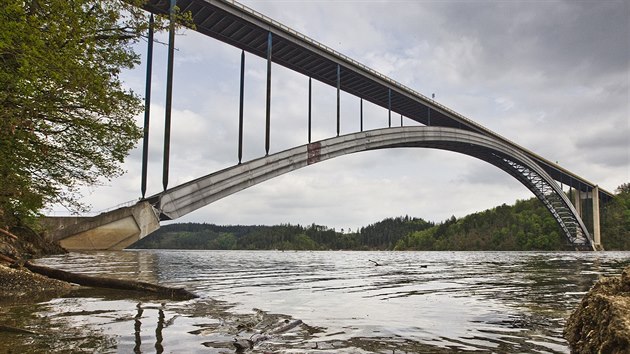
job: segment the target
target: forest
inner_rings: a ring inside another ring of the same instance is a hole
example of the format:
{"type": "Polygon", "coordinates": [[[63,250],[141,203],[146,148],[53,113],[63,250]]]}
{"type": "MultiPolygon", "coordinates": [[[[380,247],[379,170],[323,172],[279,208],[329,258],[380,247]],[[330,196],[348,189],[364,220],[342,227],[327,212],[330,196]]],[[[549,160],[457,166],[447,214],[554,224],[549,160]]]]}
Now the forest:
{"type": "MultiPolygon", "coordinates": [[[[411,216],[388,218],[360,228],[354,232],[313,224],[306,226],[286,224],[271,226],[254,226],[238,225],[224,226],[202,223],[184,223],[167,225],[136,243],[130,248],[143,249],[169,249],[266,250],[274,249],[283,250],[511,250],[519,251],[536,250],[568,250],[572,249],[550,213],[537,198],[519,201],[512,205],[503,205],[460,218],[453,217],[438,223],[411,216]]],[[[616,198],[601,207],[602,242],[606,250],[630,250],[630,184],[624,184],[617,189],[616,198]]]]}

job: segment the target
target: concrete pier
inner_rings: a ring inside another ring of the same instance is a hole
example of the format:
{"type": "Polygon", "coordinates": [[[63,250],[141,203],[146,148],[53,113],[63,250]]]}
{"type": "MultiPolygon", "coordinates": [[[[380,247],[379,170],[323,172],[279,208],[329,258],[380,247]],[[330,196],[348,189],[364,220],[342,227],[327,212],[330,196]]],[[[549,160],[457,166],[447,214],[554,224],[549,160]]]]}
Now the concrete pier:
{"type": "Polygon", "coordinates": [[[159,228],[159,218],[156,212],[148,202],[144,202],[118,209],[92,217],[63,217],[59,218],[49,217],[44,220],[43,224],[47,231],[47,237],[52,240],[57,241],[68,250],[122,250],[159,228]]]}
{"type": "Polygon", "coordinates": [[[599,196],[599,188],[597,185],[593,188],[592,193],[593,217],[593,230],[594,246],[598,249],[602,249],[601,240],[600,219],[599,196]]]}

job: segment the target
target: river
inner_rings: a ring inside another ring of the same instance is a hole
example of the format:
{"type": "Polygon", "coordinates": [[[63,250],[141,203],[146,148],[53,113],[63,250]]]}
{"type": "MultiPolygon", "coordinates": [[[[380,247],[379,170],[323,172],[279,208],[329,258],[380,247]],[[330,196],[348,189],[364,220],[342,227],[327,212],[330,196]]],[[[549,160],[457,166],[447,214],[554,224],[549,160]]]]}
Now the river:
{"type": "Polygon", "coordinates": [[[130,292],[82,289],[60,298],[44,299],[36,303],[17,303],[1,306],[0,314],[6,320],[40,335],[1,334],[0,352],[33,353],[48,352],[155,353],[235,353],[234,339],[247,346],[252,339],[254,353],[465,353],[469,352],[522,353],[569,353],[567,343],[562,337],[563,326],[570,313],[599,276],[617,275],[630,261],[630,253],[618,252],[581,253],[523,252],[382,252],[206,251],[141,250],[135,251],[78,253],[39,259],[38,263],[79,273],[104,275],[184,287],[200,295],[199,299],[184,301],[161,300],[130,292]]]}

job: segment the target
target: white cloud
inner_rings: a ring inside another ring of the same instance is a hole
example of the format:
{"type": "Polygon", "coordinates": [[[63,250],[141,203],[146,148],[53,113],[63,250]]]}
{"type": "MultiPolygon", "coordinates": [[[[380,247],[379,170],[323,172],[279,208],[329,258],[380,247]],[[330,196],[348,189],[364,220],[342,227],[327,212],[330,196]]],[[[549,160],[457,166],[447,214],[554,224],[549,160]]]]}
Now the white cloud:
{"type": "MultiPolygon", "coordinates": [[[[361,2],[277,1],[245,1],[247,5],[427,95],[435,92],[438,101],[533,151],[610,190],[630,180],[628,146],[630,112],[627,1],[490,2],[361,2]]],[[[526,188],[492,165],[455,153],[424,149],[396,149],[361,153],[322,163],[266,182],[226,198],[186,216],[180,221],[202,221],[223,224],[321,223],[338,228],[362,226],[386,217],[407,214],[437,221],[532,196],[526,188]]],[[[196,33],[189,32],[177,37],[170,185],[236,164],[237,154],[240,50],[196,33]]],[[[306,143],[308,78],[273,64],[271,153],[306,143]]],[[[266,62],[248,53],[246,60],[244,150],[245,161],[264,155],[266,62]]],[[[157,45],[154,66],[149,190],[156,193],[161,190],[161,148],[163,127],[166,47],[157,45]]],[[[104,187],[94,189],[86,199],[99,209],[139,196],[140,152],[136,150],[124,166],[130,173],[104,187]]],[[[336,89],[313,81],[313,140],[336,135],[336,89]]],[[[342,93],[342,134],[359,130],[359,99],[342,93]]],[[[387,126],[387,110],[364,102],[364,129],[381,128],[387,126]]],[[[136,92],[144,93],[144,66],[126,74],[125,79],[136,92]]]]}

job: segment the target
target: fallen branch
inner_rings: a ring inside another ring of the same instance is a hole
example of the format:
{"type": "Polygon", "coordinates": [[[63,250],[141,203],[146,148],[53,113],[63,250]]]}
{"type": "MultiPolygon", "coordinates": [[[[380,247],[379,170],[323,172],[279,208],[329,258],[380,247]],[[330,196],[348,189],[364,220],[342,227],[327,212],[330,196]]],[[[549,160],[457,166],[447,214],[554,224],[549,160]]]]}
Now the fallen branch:
{"type": "Polygon", "coordinates": [[[0,232],[5,235],[13,239],[13,240],[17,240],[18,238],[17,236],[7,230],[0,228],[0,232]]]}
{"type": "Polygon", "coordinates": [[[181,288],[173,288],[144,282],[116,279],[103,277],[89,276],[81,274],[72,273],[57,269],[33,264],[29,262],[25,262],[23,266],[33,272],[52,278],[84,286],[126,290],[131,290],[155,293],[161,295],[165,295],[173,299],[182,300],[186,300],[199,297],[188,290],[181,288]]]}
{"type": "Polygon", "coordinates": [[[5,262],[9,264],[12,264],[16,262],[16,260],[8,256],[1,254],[0,255],[0,261],[1,261],[5,262]]]}
{"type": "Polygon", "coordinates": [[[21,334],[38,335],[38,333],[24,329],[7,325],[0,324],[0,332],[4,332],[21,334]]]}

